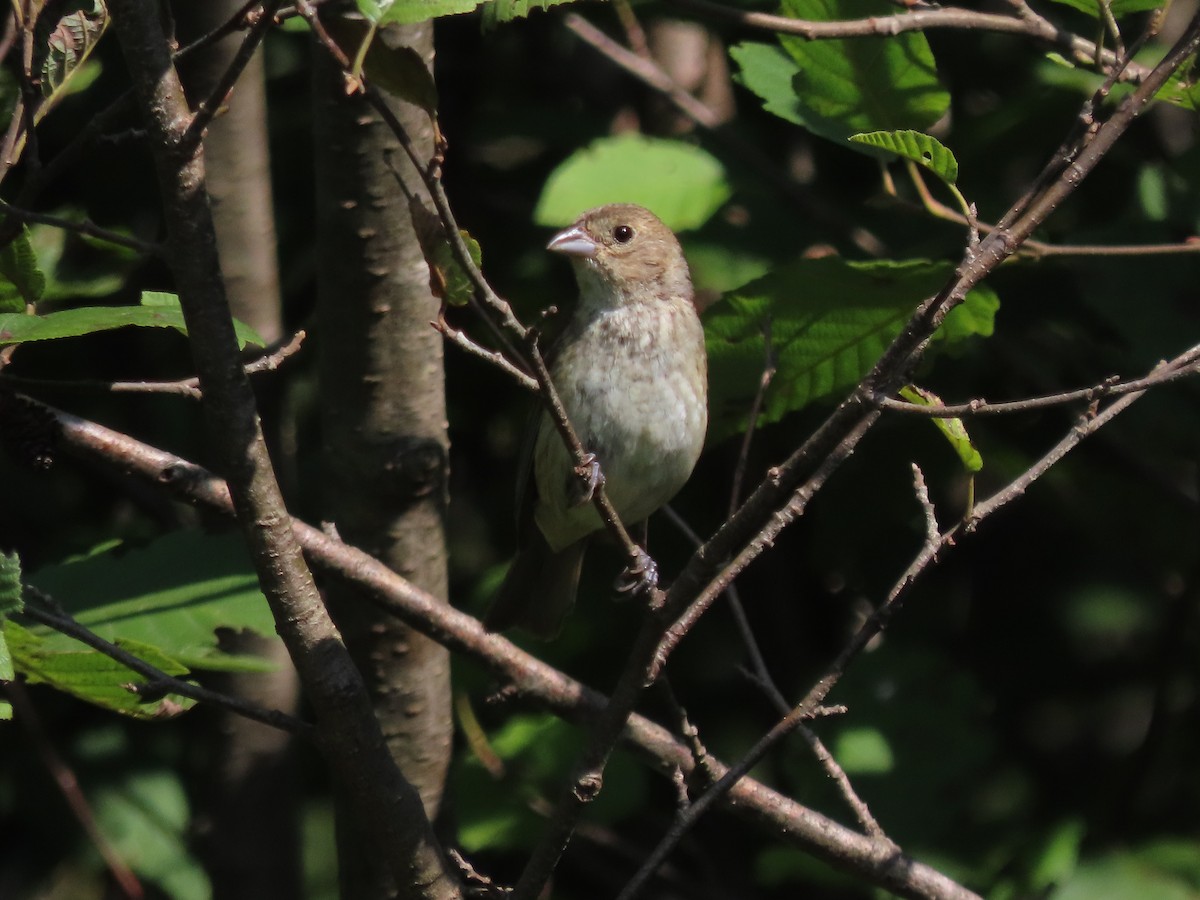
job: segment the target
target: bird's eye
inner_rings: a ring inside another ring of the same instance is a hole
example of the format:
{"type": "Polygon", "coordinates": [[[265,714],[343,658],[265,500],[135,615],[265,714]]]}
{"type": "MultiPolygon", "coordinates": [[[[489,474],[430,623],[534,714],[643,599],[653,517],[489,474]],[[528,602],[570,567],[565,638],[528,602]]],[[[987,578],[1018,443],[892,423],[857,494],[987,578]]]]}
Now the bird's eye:
{"type": "Polygon", "coordinates": [[[612,233],[613,237],[618,243],[623,244],[627,243],[633,239],[635,232],[631,226],[627,225],[619,225],[614,227],[612,233]]]}

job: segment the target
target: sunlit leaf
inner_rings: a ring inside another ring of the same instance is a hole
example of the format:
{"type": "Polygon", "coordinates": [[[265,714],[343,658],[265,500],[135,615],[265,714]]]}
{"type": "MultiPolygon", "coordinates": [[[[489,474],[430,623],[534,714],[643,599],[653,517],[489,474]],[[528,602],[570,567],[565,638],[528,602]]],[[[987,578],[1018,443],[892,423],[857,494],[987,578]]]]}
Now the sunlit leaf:
{"type": "Polygon", "coordinates": [[[856,134],[849,137],[850,141],[879,149],[914,162],[928,170],[949,184],[955,184],[958,176],[958,164],[952,152],[932,136],[911,130],[886,132],[882,131],[856,134]]]}
{"type": "Polygon", "coordinates": [[[738,66],[737,81],[760,98],[766,111],[795,124],[803,126],[807,124],[804,107],[793,86],[793,81],[799,69],[793,58],[777,43],[743,42],[730,48],[730,56],[738,66]]]}
{"type": "Polygon", "coordinates": [[[534,218],[538,224],[550,226],[567,225],[586,209],[614,202],[638,203],[654,212],[674,231],[698,228],[715,213],[731,194],[721,163],[702,149],[681,141],[651,138],[630,134],[600,139],[573,155],[551,173],[536,207],[534,218]]]}
{"type": "MultiPolygon", "coordinates": [[[[172,328],[186,335],[187,331],[177,295],[161,292],[143,292],[141,306],[99,307],[85,307],[49,313],[44,315],[0,314],[0,345],[74,337],[128,326],[172,328]]],[[[264,340],[250,326],[234,321],[235,328],[240,348],[249,345],[264,346],[264,340]]]]}
{"type": "MultiPolygon", "coordinates": [[[[982,456],[975,447],[961,418],[953,417],[934,417],[932,422],[949,442],[966,469],[972,473],[980,471],[983,466],[982,456]]],[[[901,396],[910,402],[927,407],[939,407],[944,405],[941,399],[931,392],[914,385],[908,385],[900,389],[901,396]]]]}
{"type": "MultiPolygon", "coordinates": [[[[746,415],[758,390],[769,346],[777,371],[764,398],[760,423],[772,422],[815,401],[847,391],[866,374],[920,303],[936,292],[953,273],[953,264],[918,260],[856,262],[831,257],[796,261],[725,295],[704,317],[710,368],[710,439],[715,441],[746,428],[746,415]]],[[[977,288],[946,318],[937,339],[948,342],[991,334],[998,299],[989,288],[977,288]]]]}
{"type": "MultiPolygon", "coordinates": [[[[193,706],[195,701],[175,695],[154,698],[146,703],[132,687],[146,686],[147,678],[108,656],[74,641],[68,647],[62,643],[70,639],[54,640],[10,620],[4,623],[4,635],[11,649],[15,669],[31,684],[44,684],[88,702],[131,717],[147,719],[173,716],[193,706]]],[[[119,647],[169,675],[178,676],[187,674],[188,668],[153,646],[136,641],[123,639],[115,642],[119,647]]]]}
{"type": "Polygon", "coordinates": [[[536,10],[542,10],[567,3],[574,2],[574,0],[492,0],[483,7],[483,20],[485,27],[491,27],[497,24],[528,16],[532,12],[536,10]]]}
{"type": "MultiPolygon", "coordinates": [[[[885,37],[811,41],[797,36],[781,35],[778,40],[795,65],[790,84],[796,99],[794,106],[780,95],[779,84],[782,74],[779,60],[757,56],[758,74],[745,81],[757,93],[755,86],[769,88],[771,112],[785,111],[798,117],[805,128],[839,143],[855,133],[909,129],[925,130],[949,110],[949,96],[938,80],[934,58],[923,34],[910,32],[885,37]],[[767,76],[764,62],[772,65],[767,76]]],[[[892,15],[895,8],[883,0],[783,0],[782,13],[798,19],[830,21],[892,15]]]]}
{"type": "MultiPolygon", "coordinates": [[[[263,661],[229,656],[218,649],[218,630],[249,631],[266,636],[274,635],[274,622],[240,539],[236,535],[210,536],[194,532],[175,532],[138,549],[113,548],[41,570],[27,577],[29,582],[44,591],[79,622],[108,640],[134,640],[154,647],[191,669],[264,668],[263,661]]],[[[78,647],[72,639],[54,634],[43,625],[32,629],[51,646],[60,649],[78,647]]]]}

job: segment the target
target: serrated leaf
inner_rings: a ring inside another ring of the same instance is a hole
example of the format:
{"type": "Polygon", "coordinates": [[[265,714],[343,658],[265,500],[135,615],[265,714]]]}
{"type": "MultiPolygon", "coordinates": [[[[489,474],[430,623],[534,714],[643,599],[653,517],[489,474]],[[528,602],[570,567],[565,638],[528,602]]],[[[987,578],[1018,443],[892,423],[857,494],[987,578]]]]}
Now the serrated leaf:
{"type": "MultiPolygon", "coordinates": [[[[1110,9],[1114,18],[1119,19],[1130,14],[1157,9],[1165,4],[1166,0],[1111,0],[1110,9]]],[[[1095,18],[1099,19],[1102,15],[1102,9],[1099,0],[1054,0],[1054,2],[1071,7],[1095,18]]]]}
{"type": "MultiPolygon", "coordinates": [[[[132,717],[148,719],[174,715],[193,706],[195,701],[172,694],[146,703],[129,685],[147,685],[145,677],[100,652],[60,635],[50,637],[9,620],[4,623],[4,635],[11,649],[15,668],[29,683],[48,685],[85,701],[132,717]]],[[[118,646],[169,675],[178,676],[187,674],[188,668],[153,646],[132,640],[118,640],[118,646]]]]}
{"type": "MultiPolygon", "coordinates": [[[[22,594],[20,560],[16,553],[8,554],[0,553],[0,625],[2,626],[7,616],[20,611],[22,607],[22,594]]],[[[11,652],[1,627],[0,627],[0,684],[13,681],[15,675],[11,652]]],[[[6,702],[7,710],[0,706],[0,719],[11,718],[11,708],[6,702]]]]}
{"type": "Polygon", "coordinates": [[[41,300],[45,287],[45,280],[32,245],[28,227],[22,226],[21,230],[11,243],[0,249],[0,316],[24,312],[26,305],[33,305],[41,300]]]}
{"type": "Polygon", "coordinates": [[[16,553],[8,554],[0,552],[0,617],[20,611],[22,604],[21,570],[19,557],[16,553]]]}
{"type": "MultiPolygon", "coordinates": [[[[974,446],[962,418],[954,417],[935,417],[932,422],[949,442],[967,471],[973,473],[979,472],[983,466],[982,456],[974,446]]],[[[914,385],[909,385],[901,388],[900,393],[903,398],[915,404],[928,407],[937,407],[944,406],[943,401],[936,394],[914,385]]]]}
{"type": "Polygon", "coordinates": [[[383,17],[393,4],[394,0],[356,0],[356,5],[359,11],[368,22],[379,24],[383,17]]]}
{"type": "MultiPolygon", "coordinates": [[[[85,307],[49,313],[44,315],[0,314],[0,345],[75,337],[128,326],[172,328],[184,334],[188,332],[176,295],[160,292],[144,292],[140,306],[106,307],[85,307]]],[[[253,329],[235,320],[234,324],[240,349],[250,344],[262,346],[266,343],[253,329]]]]}
{"type": "Polygon", "coordinates": [[[932,136],[913,130],[881,131],[855,134],[848,137],[851,142],[873,147],[914,162],[928,170],[950,185],[955,184],[958,176],[958,164],[952,152],[932,136]]]}
{"type": "Polygon", "coordinates": [[[379,25],[398,24],[412,24],[429,20],[444,16],[472,12],[483,0],[396,0],[379,19],[379,25]]]}
{"type": "MultiPolygon", "coordinates": [[[[856,262],[830,257],[797,261],[729,293],[709,309],[704,318],[710,370],[710,441],[719,440],[747,428],[746,416],[756,395],[764,366],[767,332],[777,372],[766,394],[759,421],[768,424],[811,403],[847,391],[867,373],[918,305],[942,287],[955,268],[949,263],[918,260],[856,262]]],[[[976,288],[949,314],[935,338],[943,342],[959,341],[971,335],[990,336],[999,299],[989,288],[976,288]]]]}
{"type": "Polygon", "coordinates": [[[637,203],[655,212],[667,226],[676,231],[698,228],[715,213],[731,194],[721,163],[702,149],[683,142],[630,134],[600,139],[570,157],[550,174],[533,215],[539,225],[560,226],[573,222],[581,212],[594,207],[615,202],[637,203]]]}
{"type": "MultiPolygon", "coordinates": [[[[27,580],[50,596],[80,623],[109,641],[132,640],[150,645],[189,668],[227,668],[236,661],[218,649],[218,630],[249,630],[264,636],[274,635],[274,622],[240,539],[235,535],[209,536],[193,532],[176,532],[139,549],[110,549],[38,571],[27,580]]],[[[75,642],[40,625],[32,630],[56,649],[71,648],[75,642]]]]}
{"type": "Polygon", "coordinates": [[[1192,55],[1173,72],[1165,84],[1155,93],[1155,99],[1161,100],[1194,112],[1200,109],[1200,70],[1197,65],[1197,55],[1192,55]]]}
{"type": "MultiPolygon", "coordinates": [[[[949,96],[938,80],[934,58],[923,34],[911,32],[885,37],[811,41],[795,36],[781,35],[779,41],[797,66],[791,81],[804,126],[817,134],[841,143],[853,133],[907,129],[925,130],[949,111],[949,96]]],[[[895,8],[883,0],[783,0],[783,13],[793,18],[827,21],[890,15],[895,8]]]]}
{"type": "MultiPolygon", "coordinates": [[[[50,101],[39,110],[39,117],[59,100],[75,88],[71,83],[79,73],[84,70],[84,65],[107,28],[109,18],[104,3],[99,0],[93,0],[91,11],[78,10],[61,18],[47,40],[47,55],[42,67],[41,85],[43,94],[50,101]]],[[[98,69],[92,66],[91,77],[98,75],[98,69]]]]}
{"type": "Polygon", "coordinates": [[[528,16],[531,12],[569,3],[576,0],[492,0],[483,7],[482,14],[484,28],[490,28],[501,23],[528,16]]]}
{"type": "Polygon", "coordinates": [[[735,80],[760,98],[766,111],[795,124],[806,126],[805,110],[793,86],[793,80],[798,70],[798,66],[788,53],[779,45],[756,42],[744,42],[730,48],[729,54],[739,68],[735,80]]]}

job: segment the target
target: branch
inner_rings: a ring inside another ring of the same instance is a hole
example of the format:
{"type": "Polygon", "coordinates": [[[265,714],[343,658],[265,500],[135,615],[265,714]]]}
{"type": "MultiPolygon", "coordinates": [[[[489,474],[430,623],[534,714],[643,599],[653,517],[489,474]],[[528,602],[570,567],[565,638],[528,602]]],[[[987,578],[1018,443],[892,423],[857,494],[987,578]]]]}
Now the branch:
{"type": "MultiPolygon", "coordinates": [[[[987,13],[955,7],[909,11],[901,15],[839,21],[814,21],[743,10],[706,0],[670,0],[671,4],[694,13],[730,21],[741,26],[775,33],[796,35],[811,40],[892,36],[906,32],[944,29],[994,32],[1022,35],[1054,45],[1065,51],[1079,64],[1090,67],[1098,63],[1108,71],[1121,65],[1121,57],[1113,51],[1100,49],[1095,43],[1059,28],[1027,6],[1016,16],[987,13]]],[[[1147,67],[1135,64],[1126,68],[1123,80],[1139,82],[1150,73],[1147,67]]]]}
{"type": "Polygon", "coordinates": [[[220,269],[201,155],[181,152],[191,117],[154,5],[137,0],[110,0],[110,8],[147,131],[167,224],[168,259],[180,297],[203,393],[208,434],[226,478],[244,538],[279,630],[315,711],[318,739],[332,770],[360,815],[364,833],[375,842],[374,850],[389,864],[397,892],[428,897],[460,896],[415,789],[403,778],[392,760],[362,681],[330,617],[304,560],[272,468],[248,377],[242,368],[220,269]]]}
{"type": "Polygon", "coordinates": [[[220,708],[244,717],[301,737],[312,738],[312,725],[277,710],[266,710],[235,697],[207,689],[195,683],[172,676],[96,634],[59,609],[53,600],[32,585],[23,585],[25,596],[35,601],[24,606],[21,614],[85,644],[148,679],[151,684],[142,686],[158,692],[175,694],[220,708]]]}
{"type": "MultiPolygon", "coordinates": [[[[273,25],[275,15],[284,0],[266,0],[256,14],[251,12],[258,2],[247,4],[238,14],[241,21],[251,21],[251,27],[238,50],[206,99],[200,102],[181,140],[180,153],[191,155],[201,141],[208,126],[224,104],[225,100],[263,40],[269,27],[273,25]]],[[[218,28],[214,34],[223,30],[218,28]]]]}
{"type": "Polygon", "coordinates": [[[22,209],[0,200],[0,211],[17,221],[24,223],[32,222],[52,226],[73,233],[97,239],[112,244],[125,247],[149,256],[160,256],[163,248],[158,244],[146,242],[126,234],[97,226],[90,219],[74,220],[63,217],[22,209]]]}
{"type": "Polygon", "coordinates": [[[1125,382],[1113,377],[1089,387],[1011,401],[994,402],[983,399],[974,399],[964,403],[933,406],[925,406],[894,398],[884,398],[881,402],[883,409],[910,414],[936,418],[952,418],[975,415],[997,415],[1024,412],[1081,402],[1090,403],[1108,397],[1142,392],[1154,387],[1172,383],[1195,375],[1200,369],[1200,360],[1191,360],[1179,366],[1160,370],[1141,378],[1125,382]]]}
{"type": "MultiPolygon", "coordinates": [[[[578,724],[594,723],[609,699],[516,647],[500,635],[486,632],[478,620],[443,604],[411,584],[367,554],[293,518],[291,524],[308,557],[326,574],[357,586],[365,598],[451,649],[479,661],[494,677],[511,686],[514,694],[578,724]]],[[[726,800],[729,809],[777,839],[783,839],[839,868],[903,896],[965,900],[976,896],[926,865],[920,864],[803,806],[749,777],[736,784],[726,800]]],[[[84,460],[100,461],[137,476],[182,501],[225,516],[233,516],[233,504],[225,482],[196,465],[90,421],[38,404],[57,421],[62,449],[84,460]]],[[[665,775],[677,768],[688,775],[694,764],[689,748],[660,726],[636,714],[629,718],[624,736],[652,762],[654,770],[665,775]]],[[[709,762],[718,776],[727,769],[710,755],[709,762]]]]}
{"type": "MultiPolygon", "coordinates": [[[[1152,244],[1084,245],[1054,244],[1030,238],[1025,241],[1019,251],[1020,256],[1036,260],[1049,257],[1110,256],[1149,256],[1200,253],[1200,237],[1192,236],[1180,242],[1152,244]]],[[[972,225],[963,214],[939,201],[930,193],[917,165],[908,165],[908,170],[912,176],[912,181],[925,210],[934,217],[964,225],[972,225]]],[[[976,220],[973,224],[983,233],[991,233],[997,226],[976,220]]]]}
{"type": "MultiPolygon", "coordinates": [[[[114,393],[158,394],[177,395],[198,401],[203,397],[198,377],[162,382],[122,382],[91,380],[62,380],[37,378],[0,374],[0,382],[11,386],[56,389],[102,391],[114,393]]],[[[288,358],[298,352],[307,333],[301,330],[270,353],[248,363],[243,367],[247,375],[274,371],[288,358]]]]}
{"type": "Polygon", "coordinates": [[[773,161],[756,146],[743,138],[740,132],[726,125],[712,109],[679,85],[653,59],[626,49],[578,14],[569,12],[564,18],[564,26],[582,41],[644,84],[658,92],[695,123],[706,130],[728,150],[737,155],[804,211],[848,233],[850,240],[862,251],[873,256],[883,256],[887,250],[876,235],[849,220],[842,210],[821,200],[776,165],[773,161]]]}

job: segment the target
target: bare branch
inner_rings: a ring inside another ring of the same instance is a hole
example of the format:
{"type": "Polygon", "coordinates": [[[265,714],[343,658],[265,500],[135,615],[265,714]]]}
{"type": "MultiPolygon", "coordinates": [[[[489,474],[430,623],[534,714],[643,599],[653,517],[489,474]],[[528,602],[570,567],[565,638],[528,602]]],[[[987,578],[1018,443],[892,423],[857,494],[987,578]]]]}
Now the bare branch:
{"type": "MultiPolygon", "coordinates": [[[[1059,28],[1024,4],[1018,15],[1011,16],[954,7],[917,10],[898,15],[839,21],[811,21],[758,12],[747,11],[706,0],[671,0],[671,4],[695,13],[731,21],[745,27],[777,33],[797,35],[811,40],[890,36],[912,31],[947,30],[985,31],[1022,35],[1060,47],[1080,65],[1091,66],[1098,60],[1106,71],[1120,65],[1120,56],[1112,51],[1102,50],[1093,42],[1059,28]]],[[[1124,70],[1123,80],[1139,82],[1150,72],[1148,67],[1133,65],[1124,70]]]]}
{"type": "Polygon", "coordinates": [[[926,406],[894,398],[886,398],[881,401],[882,407],[887,410],[934,418],[952,418],[977,415],[998,415],[1024,412],[1083,402],[1089,404],[1103,398],[1141,392],[1151,388],[1175,382],[1195,375],[1200,369],[1200,359],[1196,347],[1181,356],[1182,363],[1124,383],[1114,376],[1090,387],[1011,401],[990,401],[981,398],[958,404],[926,406]]]}
{"type": "MultiPolygon", "coordinates": [[[[476,659],[515,694],[581,725],[594,722],[610,700],[519,649],[499,635],[486,632],[479,621],[419,590],[369,555],[293,518],[291,524],[307,555],[328,575],[350,581],[363,591],[363,596],[451,649],[476,659]]],[[[976,896],[938,872],[805,807],[750,778],[742,778],[729,793],[728,809],[775,837],[786,840],[841,869],[853,872],[900,895],[966,900],[976,896]]],[[[58,422],[63,448],[76,456],[117,466],[155,485],[180,500],[226,516],[234,515],[232,500],[224,482],[198,466],[95,423],[43,406],[58,422]]],[[[690,750],[662,727],[634,713],[625,724],[625,737],[652,760],[654,770],[664,774],[678,767],[687,775],[694,767],[690,750]]],[[[812,710],[815,718],[845,710],[818,706],[812,710]]],[[[715,773],[724,775],[725,766],[710,757],[715,773]]]]}

